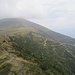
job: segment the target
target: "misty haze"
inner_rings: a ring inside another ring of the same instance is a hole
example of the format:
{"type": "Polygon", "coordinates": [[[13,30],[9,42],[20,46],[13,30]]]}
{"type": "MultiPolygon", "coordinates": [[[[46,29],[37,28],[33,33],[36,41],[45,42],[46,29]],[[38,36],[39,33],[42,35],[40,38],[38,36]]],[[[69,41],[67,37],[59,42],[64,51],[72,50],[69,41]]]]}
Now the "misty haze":
{"type": "Polygon", "coordinates": [[[0,75],[75,75],[75,32],[75,1],[73,0],[51,0],[0,0],[0,75]]]}

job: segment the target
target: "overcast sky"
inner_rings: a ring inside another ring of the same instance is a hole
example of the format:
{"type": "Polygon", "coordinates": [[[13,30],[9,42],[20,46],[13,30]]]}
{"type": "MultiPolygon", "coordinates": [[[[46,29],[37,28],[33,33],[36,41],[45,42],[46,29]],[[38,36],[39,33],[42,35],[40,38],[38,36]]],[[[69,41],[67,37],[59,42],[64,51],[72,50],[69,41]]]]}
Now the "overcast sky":
{"type": "Polygon", "coordinates": [[[10,18],[15,17],[24,18],[34,22],[42,25],[50,29],[61,33],[64,34],[68,35],[75,38],[75,0],[0,0],[0,19],[5,18],[10,18]]]}

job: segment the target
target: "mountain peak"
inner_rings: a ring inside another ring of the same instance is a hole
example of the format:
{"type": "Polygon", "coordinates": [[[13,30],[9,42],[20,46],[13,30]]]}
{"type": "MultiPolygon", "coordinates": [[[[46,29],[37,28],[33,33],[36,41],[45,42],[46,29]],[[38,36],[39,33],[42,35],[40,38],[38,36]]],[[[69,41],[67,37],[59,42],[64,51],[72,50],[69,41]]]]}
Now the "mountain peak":
{"type": "Polygon", "coordinates": [[[23,28],[23,32],[24,30],[29,31],[33,31],[37,33],[39,33],[44,36],[48,38],[50,38],[54,40],[57,40],[58,42],[62,42],[66,44],[67,43],[73,44],[74,46],[75,42],[75,39],[72,38],[61,34],[59,33],[57,33],[44,27],[40,25],[29,21],[25,19],[19,18],[4,18],[6,19],[1,19],[0,22],[0,28],[1,34],[5,32],[6,34],[6,31],[3,31],[8,29],[9,32],[11,28],[12,34],[14,31],[14,29],[17,33],[18,31],[21,32],[23,28]]]}
{"type": "Polygon", "coordinates": [[[42,26],[37,24],[24,19],[18,18],[8,18],[0,20],[0,75],[32,75],[75,75],[75,39],[69,37],[55,32],[48,29],[42,26]]]}

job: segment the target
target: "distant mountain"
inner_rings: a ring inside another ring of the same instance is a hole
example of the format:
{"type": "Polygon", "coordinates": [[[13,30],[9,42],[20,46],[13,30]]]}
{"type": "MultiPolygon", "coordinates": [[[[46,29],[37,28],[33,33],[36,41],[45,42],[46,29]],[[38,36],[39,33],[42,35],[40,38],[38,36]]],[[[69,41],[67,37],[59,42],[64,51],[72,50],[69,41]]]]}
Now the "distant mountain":
{"type": "MultiPolygon", "coordinates": [[[[19,31],[19,28],[23,29],[21,28],[25,29],[29,29],[31,31],[35,31],[33,32],[37,31],[35,32],[42,34],[40,35],[44,35],[44,36],[52,39],[62,43],[67,44],[65,43],[75,45],[75,39],[72,38],[61,34],[59,33],[57,33],[42,26],[37,24],[24,19],[18,18],[6,18],[8,19],[4,19],[0,20],[0,32],[2,32],[7,33],[5,32],[7,31],[4,31],[5,29],[8,30],[7,32],[10,31],[10,30],[7,29],[11,29],[14,33],[14,30],[18,31],[19,31]],[[12,30],[12,28],[13,28],[13,29],[12,30]],[[18,30],[16,30],[16,29],[17,29],[18,30]]],[[[2,34],[3,34],[4,33],[2,33],[2,34]]]]}
{"type": "Polygon", "coordinates": [[[29,21],[24,19],[18,18],[9,18],[5,19],[1,19],[0,22],[0,75],[75,75],[75,43],[75,39],[72,38],[65,35],[63,35],[59,33],[57,33],[42,26],[29,21]]]}

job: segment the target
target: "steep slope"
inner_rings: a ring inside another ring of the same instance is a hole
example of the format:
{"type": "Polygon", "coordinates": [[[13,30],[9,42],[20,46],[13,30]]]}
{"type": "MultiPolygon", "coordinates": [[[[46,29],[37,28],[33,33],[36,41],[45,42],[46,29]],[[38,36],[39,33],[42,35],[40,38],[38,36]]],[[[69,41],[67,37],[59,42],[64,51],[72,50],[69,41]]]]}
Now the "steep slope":
{"type": "Polygon", "coordinates": [[[75,53],[74,49],[75,49],[74,45],[75,43],[75,39],[60,34],[52,31],[46,28],[34,23],[28,21],[23,19],[19,19],[14,18],[10,19],[4,19],[0,20],[0,75],[75,75],[75,53]]]}
{"type": "Polygon", "coordinates": [[[24,19],[21,19],[21,18],[7,18],[7,19],[2,19],[2,20],[0,20],[0,33],[2,33],[2,34],[5,33],[6,31],[9,33],[10,30],[11,32],[16,32],[16,31],[19,31],[19,32],[23,30],[24,31],[25,30],[26,31],[28,29],[28,32],[30,30],[30,31],[33,31],[39,33],[43,35],[46,37],[50,38],[57,41],[65,44],[67,43],[67,44],[69,43],[70,45],[75,45],[75,39],[72,38],[64,35],[62,35],[60,33],[56,33],[57,32],[52,31],[42,26],[29,21],[24,19]],[[13,28],[13,29],[12,29],[13,28]],[[4,30],[5,30],[5,31],[4,30]],[[2,32],[3,32],[3,33],[2,32]]]}
{"type": "Polygon", "coordinates": [[[5,36],[4,40],[3,41],[0,45],[0,54],[1,52],[0,57],[1,58],[0,61],[1,61],[0,68],[0,73],[1,75],[5,75],[6,72],[6,75],[12,75],[10,74],[16,75],[14,74],[18,75],[20,74],[20,75],[24,74],[29,75],[53,75],[51,74],[56,75],[74,75],[75,71],[75,65],[74,67],[75,63],[74,64],[75,60],[75,57],[71,54],[67,48],[59,43],[57,43],[57,42],[50,39],[48,39],[38,34],[33,32],[29,32],[29,33],[21,35],[15,34],[17,35],[9,36],[5,36]]]}
{"type": "Polygon", "coordinates": [[[15,42],[11,42],[10,40],[10,43],[7,39],[6,41],[4,40],[0,45],[0,75],[46,75],[43,71],[39,66],[38,63],[37,63],[32,60],[36,59],[30,55],[25,51],[23,51],[22,52],[22,48],[18,47],[15,42]],[[25,52],[23,56],[27,58],[25,59],[23,58],[21,54],[23,54],[23,52],[25,52]],[[16,46],[17,49],[15,49],[16,46]],[[19,51],[20,49],[21,51],[19,51]]]}

